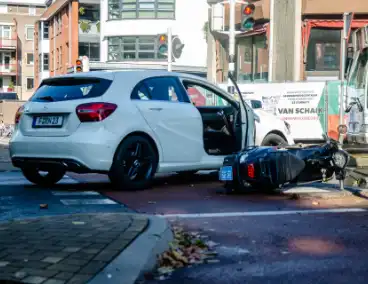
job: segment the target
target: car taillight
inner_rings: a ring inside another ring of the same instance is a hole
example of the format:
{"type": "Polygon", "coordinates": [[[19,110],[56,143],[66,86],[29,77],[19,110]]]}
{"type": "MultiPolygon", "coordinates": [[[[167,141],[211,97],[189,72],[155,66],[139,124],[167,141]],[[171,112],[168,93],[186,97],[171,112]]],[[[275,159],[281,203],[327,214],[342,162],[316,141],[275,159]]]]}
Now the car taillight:
{"type": "Polygon", "coordinates": [[[111,103],[107,103],[98,102],[94,103],[88,103],[79,105],[76,109],[76,113],[78,117],[81,122],[94,122],[101,121],[108,117],[109,116],[116,110],[117,106],[117,105],[111,103]]]}
{"type": "Polygon", "coordinates": [[[18,124],[20,120],[21,116],[22,115],[24,110],[24,106],[20,106],[17,111],[15,115],[15,124],[18,124]]]}
{"type": "Polygon", "coordinates": [[[248,176],[251,178],[255,178],[255,169],[253,164],[249,164],[247,167],[248,176]]]}

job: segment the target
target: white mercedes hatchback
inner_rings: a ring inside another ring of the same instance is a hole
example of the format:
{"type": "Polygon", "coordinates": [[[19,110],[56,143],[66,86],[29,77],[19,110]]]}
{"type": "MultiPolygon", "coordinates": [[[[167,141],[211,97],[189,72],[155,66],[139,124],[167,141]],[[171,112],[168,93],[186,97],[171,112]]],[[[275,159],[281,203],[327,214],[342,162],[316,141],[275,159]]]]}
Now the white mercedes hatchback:
{"type": "Polygon", "coordinates": [[[36,184],[48,186],[58,182],[67,171],[79,173],[106,173],[114,185],[121,189],[141,189],[149,186],[155,173],[176,172],[186,173],[220,168],[225,155],[236,152],[247,146],[254,145],[254,113],[248,105],[240,103],[225,91],[201,78],[185,74],[161,71],[150,71],[128,70],[111,72],[105,71],[73,74],[45,79],[28,102],[19,109],[15,118],[15,130],[9,145],[10,153],[13,165],[20,168],[27,179],[36,184]],[[194,90],[203,97],[201,107],[190,98],[190,93],[194,90]]]}

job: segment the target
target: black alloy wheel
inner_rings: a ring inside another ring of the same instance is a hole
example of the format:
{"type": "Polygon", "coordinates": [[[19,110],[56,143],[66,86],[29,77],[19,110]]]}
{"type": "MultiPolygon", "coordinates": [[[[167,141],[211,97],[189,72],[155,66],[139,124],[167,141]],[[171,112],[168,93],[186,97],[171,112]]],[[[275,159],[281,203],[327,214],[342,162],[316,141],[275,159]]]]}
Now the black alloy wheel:
{"type": "Polygon", "coordinates": [[[118,149],[114,159],[113,165],[108,176],[115,187],[122,190],[138,190],[148,188],[151,184],[158,165],[158,158],[154,147],[149,140],[144,137],[138,136],[132,136],[125,139],[118,149]]]}

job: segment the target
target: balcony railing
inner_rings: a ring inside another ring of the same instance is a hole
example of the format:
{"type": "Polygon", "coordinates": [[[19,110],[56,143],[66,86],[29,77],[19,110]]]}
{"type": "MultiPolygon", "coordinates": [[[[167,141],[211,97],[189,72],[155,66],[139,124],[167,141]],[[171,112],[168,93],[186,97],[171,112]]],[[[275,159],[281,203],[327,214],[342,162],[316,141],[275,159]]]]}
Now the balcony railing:
{"type": "Polygon", "coordinates": [[[0,75],[15,75],[17,71],[17,64],[0,64],[0,75]]]}
{"type": "Polygon", "coordinates": [[[13,39],[3,38],[0,37],[0,49],[16,49],[17,45],[17,39],[13,39]]]}

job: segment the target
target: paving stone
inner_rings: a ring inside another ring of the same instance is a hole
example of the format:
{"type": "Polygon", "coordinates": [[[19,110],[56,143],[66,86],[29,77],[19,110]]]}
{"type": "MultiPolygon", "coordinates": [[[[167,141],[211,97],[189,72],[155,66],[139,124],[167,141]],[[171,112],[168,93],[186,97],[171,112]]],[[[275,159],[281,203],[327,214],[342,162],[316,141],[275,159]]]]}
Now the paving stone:
{"type": "Polygon", "coordinates": [[[22,279],[26,277],[27,275],[28,277],[28,273],[27,273],[24,271],[19,271],[14,273],[14,277],[17,279],[22,279]]]}
{"type": "Polygon", "coordinates": [[[60,262],[60,264],[70,265],[74,265],[81,266],[85,265],[91,260],[85,259],[78,259],[69,257],[60,262]]]}
{"type": "Polygon", "coordinates": [[[82,274],[95,274],[102,270],[107,264],[107,262],[97,261],[91,261],[91,262],[82,268],[80,272],[82,274]]]}
{"type": "Polygon", "coordinates": [[[59,262],[64,259],[60,257],[47,257],[41,261],[44,261],[42,262],[50,263],[54,264],[59,262]]]}
{"type": "Polygon", "coordinates": [[[94,256],[94,260],[108,262],[112,261],[120,252],[122,250],[105,250],[101,252],[95,257],[94,256]]]}
{"type": "Polygon", "coordinates": [[[79,247],[68,247],[62,250],[64,252],[68,252],[72,253],[77,252],[82,249],[79,247]]]}
{"type": "Polygon", "coordinates": [[[28,268],[41,269],[46,267],[50,265],[51,264],[39,261],[24,261],[24,266],[28,268]]]}
{"type": "Polygon", "coordinates": [[[59,263],[60,264],[55,264],[46,268],[49,270],[54,270],[62,272],[71,272],[73,273],[78,271],[82,267],[74,265],[61,264],[59,263]]]}
{"type": "Polygon", "coordinates": [[[86,260],[90,260],[95,256],[92,254],[87,254],[80,251],[79,252],[73,253],[68,256],[68,258],[82,259],[86,260]]]}
{"type": "Polygon", "coordinates": [[[77,274],[79,275],[76,275],[67,282],[67,284],[84,284],[88,282],[93,276],[94,275],[83,274],[85,275],[81,274],[77,274]]]}
{"type": "Polygon", "coordinates": [[[64,280],[66,281],[72,278],[74,275],[73,273],[65,272],[61,272],[57,274],[54,277],[54,278],[64,280]]]}
{"type": "Polygon", "coordinates": [[[4,261],[0,261],[0,266],[1,268],[6,266],[11,262],[4,261]]]}
{"type": "Polygon", "coordinates": [[[95,254],[96,254],[100,252],[100,249],[84,249],[80,251],[82,252],[80,253],[95,254]]]}
{"type": "Polygon", "coordinates": [[[54,270],[42,269],[22,268],[24,269],[22,269],[17,272],[24,272],[28,274],[28,275],[35,276],[39,276],[43,277],[48,278],[52,277],[58,273],[59,271],[54,270]]]}
{"type": "Polygon", "coordinates": [[[106,247],[108,245],[104,244],[95,244],[97,243],[93,244],[87,247],[89,249],[96,249],[100,250],[106,247]]]}
{"type": "Polygon", "coordinates": [[[47,281],[42,284],[64,284],[66,281],[65,280],[55,279],[48,279],[47,281]]]}
{"type": "Polygon", "coordinates": [[[22,280],[23,283],[36,284],[40,284],[46,280],[46,278],[37,276],[29,276],[22,280]]]}

